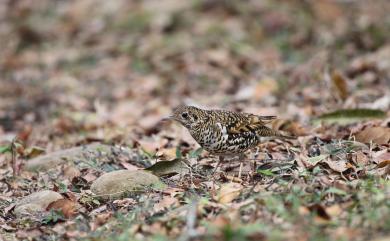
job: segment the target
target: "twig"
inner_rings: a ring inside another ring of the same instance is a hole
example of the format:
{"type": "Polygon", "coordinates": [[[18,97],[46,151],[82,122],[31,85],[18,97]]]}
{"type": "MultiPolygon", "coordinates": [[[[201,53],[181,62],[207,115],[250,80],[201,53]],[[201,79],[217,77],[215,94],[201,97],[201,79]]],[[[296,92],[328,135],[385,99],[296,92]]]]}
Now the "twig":
{"type": "Polygon", "coordinates": [[[189,205],[188,210],[186,222],[186,230],[178,240],[181,241],[188,241],[198,236],[200,236],[199,235],[195,228],[197,216],[197,211],[198,201],[194,201],[189,205]]]}
{"type": "Polygon", "coordinates": [[[13,173],[13,177],[14,177],[18,174],[17,170],[16,157],[16,146],[15,144],[17,140],[17,137],[14,137],[11,143],[11,164],[13,173]]]}

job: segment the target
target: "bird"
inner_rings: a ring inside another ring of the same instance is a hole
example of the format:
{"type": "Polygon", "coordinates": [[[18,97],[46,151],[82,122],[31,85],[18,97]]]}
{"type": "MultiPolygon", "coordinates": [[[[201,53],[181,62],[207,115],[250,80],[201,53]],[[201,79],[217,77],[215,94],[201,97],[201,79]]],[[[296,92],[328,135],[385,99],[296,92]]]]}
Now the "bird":
{"type": "Polygon", "coordinates": [[[202,148],[210,153],[219,157],[219,161],[216,167],[216,169],[226,156],[232,156],[237,155],[242,158],[247,150],[255,148],[268,137],[287,139],[295,139],[294,136],[285,135],[278,131],[265,126],[277,117],[275,116],[262,116],[249,113],[244,113],[225,110],[210,110],[202,109],[194,106],[180,105],[173,109],[173,114],[164,120],[173,120],[178,122],[186,128],[194,139],[202,148]]]}

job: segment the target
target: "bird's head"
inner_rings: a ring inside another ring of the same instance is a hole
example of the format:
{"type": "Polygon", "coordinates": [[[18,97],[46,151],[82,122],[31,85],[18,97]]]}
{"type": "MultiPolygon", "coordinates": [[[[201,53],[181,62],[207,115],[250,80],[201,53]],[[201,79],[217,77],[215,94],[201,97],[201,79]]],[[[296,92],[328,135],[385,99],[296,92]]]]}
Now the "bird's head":
{"type": "Polygon", "coordinates": [[[171,119],[177,121],[187,128],[190,129],[195,127],[201,123],[203,114],[201,109],[191,106],[180,105],[174,109],[173,114],[167,119],[171,119]]]}

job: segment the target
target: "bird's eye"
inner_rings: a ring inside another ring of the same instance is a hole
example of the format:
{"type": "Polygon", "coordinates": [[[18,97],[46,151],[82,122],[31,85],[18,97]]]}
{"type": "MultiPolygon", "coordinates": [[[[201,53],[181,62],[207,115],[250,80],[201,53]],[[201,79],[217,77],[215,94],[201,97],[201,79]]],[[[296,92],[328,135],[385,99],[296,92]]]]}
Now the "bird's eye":
{"type": "Polygon", "coordinates": [[[181,114],[182,117],[186,119],[187,117],[188,119],[188,114],[189,113],[185,112],[181,114]]]}

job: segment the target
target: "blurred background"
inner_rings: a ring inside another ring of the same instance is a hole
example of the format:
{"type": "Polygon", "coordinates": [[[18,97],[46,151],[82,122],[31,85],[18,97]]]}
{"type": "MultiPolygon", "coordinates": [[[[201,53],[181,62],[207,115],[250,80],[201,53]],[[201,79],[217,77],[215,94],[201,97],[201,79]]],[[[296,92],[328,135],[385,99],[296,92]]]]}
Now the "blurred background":
{"type": "Polygon", "coordinates": [[[343,108],[369,107],[388,111],[390,100],[390,0],[363,1],[335,0],[300,1],[296,0],[274,1],[173,0],[159,1],[154,0],[138,1],[118,0],[114,1],[94,0],[2,0],[0,6],[0,134],[2,140],[8,140],[17,133],[26,140],[31,133],[35,135],[34,142],[50,148],[49,140],[74,144],[103,139],[109,141],[119,140],[125,142],[161,131],[160,119],[170,113],[173,107],[183,102],[213,108],[223,108],[268,115],[276,115],[305,124],[312,118],[326,112],[343,108]]]}

